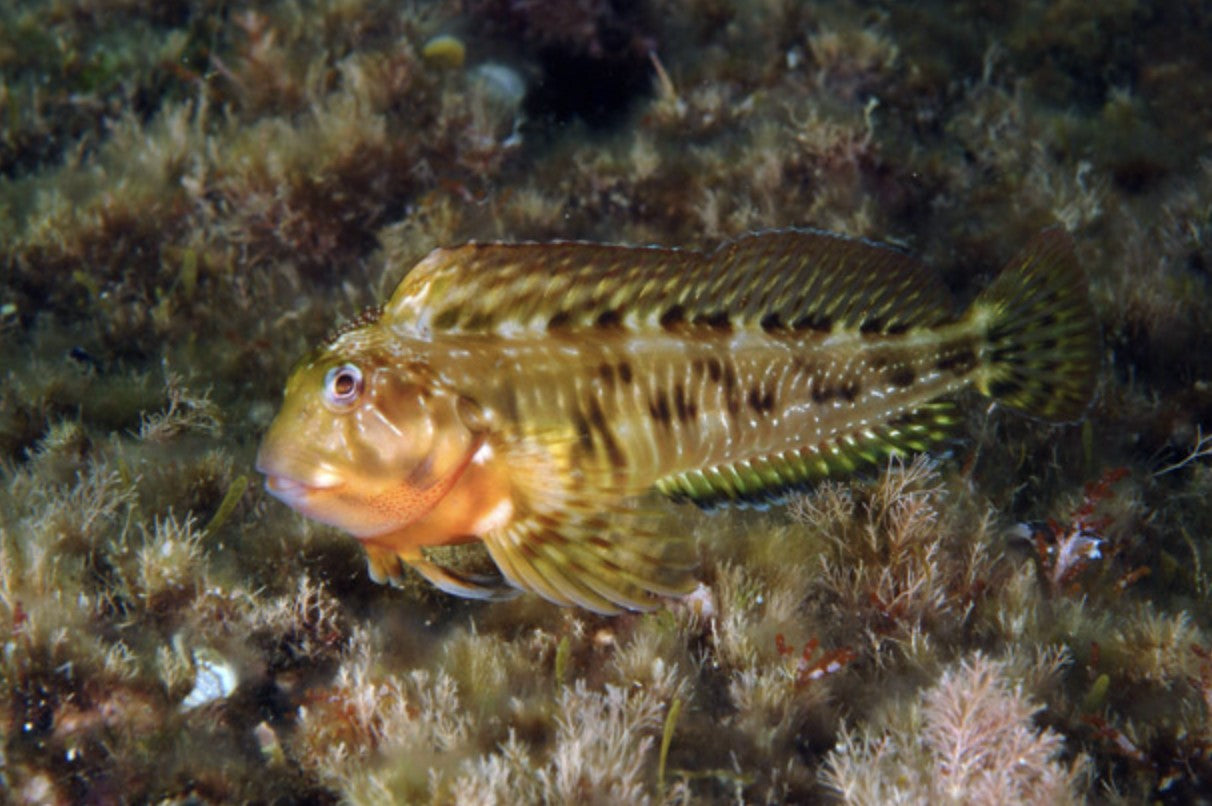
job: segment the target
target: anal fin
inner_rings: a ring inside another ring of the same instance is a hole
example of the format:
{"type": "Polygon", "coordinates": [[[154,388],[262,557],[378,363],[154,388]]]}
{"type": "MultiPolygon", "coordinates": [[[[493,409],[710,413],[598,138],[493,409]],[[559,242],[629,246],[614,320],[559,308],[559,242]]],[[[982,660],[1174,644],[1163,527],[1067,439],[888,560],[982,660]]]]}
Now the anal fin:
{"type": "Polygon", "coordinates": [[[958,419],[954,403],[945,400],[927,403],[908,413],[882,424],[870,426],[846,433],[824,443],[767,455],[752,457],[733,463],[692,470],[664,477],[656,482],[657,490],[675,500],[686,500],[708,509],[725,504],[760,506],[781,500],[785,495],[823,479],[847,474],[877,465],[891,457],[927,451],[948,439],[958,419]]]}

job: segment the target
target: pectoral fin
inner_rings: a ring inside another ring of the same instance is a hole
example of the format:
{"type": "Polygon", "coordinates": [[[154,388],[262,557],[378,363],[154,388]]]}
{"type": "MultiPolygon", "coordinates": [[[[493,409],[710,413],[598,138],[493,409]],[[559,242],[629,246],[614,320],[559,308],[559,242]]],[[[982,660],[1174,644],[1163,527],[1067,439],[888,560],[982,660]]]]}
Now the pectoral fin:
{"type": "Polygon", "coordinates": [[[368,573],[372,580],[378,584],[386,584],[399,585],[404,573],[401,560],[395,552],[372,544],[364,544],[367,557],[368,573]]]}
{"type": "Polygon", "coordinates": [[[627,609],[643,610],[656,607],[660,596],[681,596],[693,588],[692,570],[695,564],[692,539],[659,534],[646,525],[658,517],[630,507],[636,492],[627,487],[626,479],[608,470],[596,473],[567,467],[571,435],[544,434],[528,442],[500,446],[500,453],[508,464],[514,514],[509,522],[480,536],[500,571],[513,585],[539,594],[557,604],[579,606],[605,615],[627,609]]]}
{"type": "Polygon", "coordinates": [[[623,609],[646,610],[658,606],[658,596],[679,596],[691,591],[693,558],[689,539],[663,537],[628,523],[615,523],[608,516],[562,520],[537,515],[521,520],[485,536],[484,541],[492,557],[506,578],[513,584],[535,592],[557,604],[579,606],[603,614],[616,614],[623,609]]]}

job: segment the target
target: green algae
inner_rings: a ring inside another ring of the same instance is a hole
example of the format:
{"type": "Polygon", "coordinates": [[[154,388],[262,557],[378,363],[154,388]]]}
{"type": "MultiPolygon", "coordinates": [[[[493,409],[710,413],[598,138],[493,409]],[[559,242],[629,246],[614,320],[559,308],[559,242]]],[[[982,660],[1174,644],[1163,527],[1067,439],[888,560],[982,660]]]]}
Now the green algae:
{"type": "Polygon", "coordinates": [[[214,514],[201,531],[202,538],[210,536],[219,530],[231,516],[249,486],[249,476],[241,475],[233,479],[214,514]]]}

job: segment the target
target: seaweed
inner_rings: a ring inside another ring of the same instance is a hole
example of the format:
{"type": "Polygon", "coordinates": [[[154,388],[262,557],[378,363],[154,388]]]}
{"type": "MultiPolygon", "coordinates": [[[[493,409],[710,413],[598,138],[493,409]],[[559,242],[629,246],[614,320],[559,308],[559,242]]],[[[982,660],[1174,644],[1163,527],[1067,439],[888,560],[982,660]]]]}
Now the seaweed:
{"type": "Polygon", "coordinates": [[[198,0],[167,3],[19,1],[0,10],[0,785],[12,802],[235,801],[629,802],[978,801],[986,798],[1184,802],[1212,787],[1212,669],[1208,434],[1212,432],[1212,155],[1208,146],[1211,16],[1205,4],[694,2],[267,2],[252,10],[198,0]],[[1085,422],[1060,428],[973,406],[949,452],[821,486],[768,511],[693,512],[662,502],[667,528],[693,532],[700,556],[698,590],[651,613],[602,618],[526,597],[491,604],[453,600],[418,583],[390,589],[371,584],[354,541],[291,514],[252,483],[253,452],[291,363],[335,324],[380,300],[428,249],[469,240],[581,239],[707,247],[750,229],[813,226],[902,245],[935,265],[962,302],[1037,230],[1058,225],[1072,232],[1103,330],[1105,360],[1085,422]]]}

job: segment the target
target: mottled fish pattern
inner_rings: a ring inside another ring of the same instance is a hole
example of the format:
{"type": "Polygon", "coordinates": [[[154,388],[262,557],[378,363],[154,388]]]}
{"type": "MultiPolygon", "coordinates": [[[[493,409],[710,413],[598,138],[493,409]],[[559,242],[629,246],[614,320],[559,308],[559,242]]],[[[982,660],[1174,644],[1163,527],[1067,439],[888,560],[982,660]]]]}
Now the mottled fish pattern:
{"type": "Polygon", "coordinates": [[[492,599],[519,588],[603,613],[651,607],[660,596],[683,594],[693,578],[688,535],[655,534],[634,502],[650,489],[706,507],[727,503],[765,503],[820,479],[930,448],[947,439],[957,421],[955,397],[969,387],[1040,419],[1064,421],[1081,417],[1095,387],[1098,347],[1096,323],[1070,240],[1062,231],[1044,232],[1023,250],[961,316],[956,316],[943,287],[919,262],[892,248],[820,232],[784,229],[745,236],[712,252],[575,243],[475,244],[436,250],[410,271],[377,317],[367,317],[300,361],[287,383],[285,401],[257,457],[269,491],[305,514],[345,529],[363,542],[376,580],[398,579],[408,564],[447,592],[492,599]],[[482,540],[504,579],[462,575],[425,558],[422,548],[482,540]]]}

